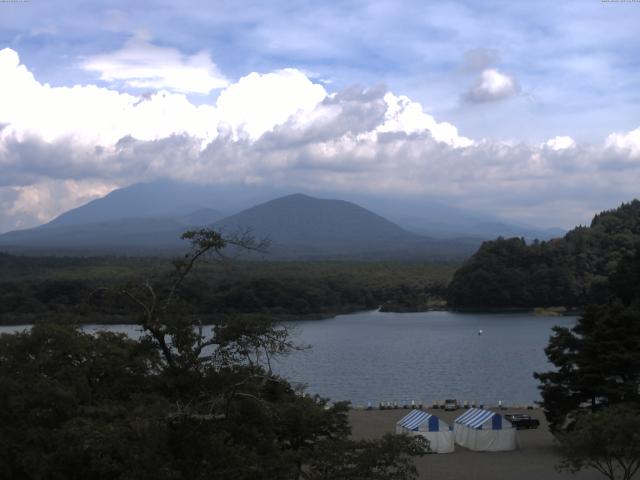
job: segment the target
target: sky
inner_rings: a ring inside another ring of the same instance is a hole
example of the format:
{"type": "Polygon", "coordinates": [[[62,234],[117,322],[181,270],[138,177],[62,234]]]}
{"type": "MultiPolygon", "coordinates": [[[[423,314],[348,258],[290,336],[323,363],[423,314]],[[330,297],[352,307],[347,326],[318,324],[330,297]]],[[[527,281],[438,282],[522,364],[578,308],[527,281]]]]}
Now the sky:
{"type": "Polygon", "coordinates": [[[0,1],[0,232],[38,225],[69,209],[131,183],[166,178],[216,185],[225,183],[282,186],[309,192],[327,190],[368,193],[393,198],[422,198],[543,227],[570,227],[588,222],[594,213],[640,196],[640,2],[601,0],[527,1],[266,1],[83,1],[47,2],[32,0],[21,2],[0,1]]]}

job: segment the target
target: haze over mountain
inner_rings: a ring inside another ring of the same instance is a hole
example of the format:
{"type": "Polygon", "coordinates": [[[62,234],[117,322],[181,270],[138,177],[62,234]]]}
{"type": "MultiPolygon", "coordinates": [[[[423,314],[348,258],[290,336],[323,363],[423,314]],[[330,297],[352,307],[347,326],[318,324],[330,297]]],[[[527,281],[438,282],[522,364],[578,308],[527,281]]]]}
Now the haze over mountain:
{"type": "MultiPolygon", "coordinates": [[[[100,222],[126,218],[159,218],[186,215],[200,209],[211,208],[225,216],[237,213],[254,205],[297,192],[289,188],[265,186],[224,184],[220,185],[203,185],[165,180],[136,184],[115,190],[107,195],[64,213],[44,226],[56,226],[100,222]]],[[[466,236],[490,239],[499,236],[520,236],[544,239],[562,235],[564,231],[560,229],[540,229],[527,225],[504,221],[499,218],[451,207],[433,200],[412,198],[394,199],[368,194],[347,194],[329,191],[303,192],[315,197],[338,198],[356,203],[387,218],[408,230],[425,235],[442,238],[466,236]]]]}
{"type": "Polygon", "coordinates": [[[229,232],[238,228],[253,228],[257,236],[269,236],[273,242],[271,258],[290,258],[358,256],[445,258],[467,256],[478,246],[481,240],[498,236],[524,236],[528,238],[549,238],[549,232],[530,227],[503,223],[497,219],[454,209],[436,202],[398,201],[392,202],[372,196],[360,196],[363,206],[373,205],[376,212],[384,212],[383,217],[347,200],[321,200],[304,194],[288,194],[279,188],[233,185],[207,186],[163,180],[157,182],[138,184],[114,191],[107,195],[61,215],[49,223],[33,229],[13,232],[0,236],[0,248],[74,252],[75,251],[146,254],[184,249],[185,245],[179,239],[181,233],[189,228],[211,225],[229,232]]]}
{"type": "MultiPolygon", "coordinates": [[[[239,230],[251,228],[257,238],[268,237],[272,243],[268,258],[281,259],[338,258],[396,258],[410,259],[459,258],[469,255],[478,244],[475,242],[446,242],[431,239],[407,231],[378,215],[350,202],[319,199],[300,194],[293,194],[254,206],[217,222],[218,212],[210,210],[198,210],[192,214],[156,218],[134,217],[110,219],[111,212],[94,203],[88,206],[93,212],[75,211],[45,226],[29,230],[11,232],[0,236],[0,245],[12,251],[19,250],[53,252],[156,254],[161,253],[175,253],[187,247],[179,238],[181,233],[189,228],[212,225],[230,235],[239,230]],[[89,218],[100,218],[100,214],[106,212],[106,220],[90,222],[89,218]]],[[[130,215],[144,213],[139,210],[130,215]]]]}

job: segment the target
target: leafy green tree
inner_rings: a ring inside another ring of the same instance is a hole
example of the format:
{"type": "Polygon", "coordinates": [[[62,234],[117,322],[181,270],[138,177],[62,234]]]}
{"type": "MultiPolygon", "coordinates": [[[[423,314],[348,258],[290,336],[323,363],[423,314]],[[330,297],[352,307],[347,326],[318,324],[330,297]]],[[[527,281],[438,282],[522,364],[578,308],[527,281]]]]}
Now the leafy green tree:
{"type": "Polygon", "coordinates": [[[619,404],[640,405],[640,295],[635,281],[640,273],[640,252],[628,257],[622,261],[618,270],[613,276],[608,288],[611,296],[605,304],[589,306],[573,328],[556,327],[545,351],[550,362],[555,366],[557,370],[534,374],[541,382],[542,403],[552,431],[557,432],[570,428],[581,411],[586,410],[595,411],[602,407],[619,404]]]}
{"type": "Polygon", "coordinates": [[[558,368],[553,371],[534,374],[541,382],[542,405],[552,430],[562,430],[568,426],[576,412],[583,409],[595,410],[601,406],[627,402],[640,404],[640,396],[638,391],[640,375],[640,313],[637,309],[626,308],[617,303],[612,305],[589,307],[573,329],[554,327],[554,333],[545,351],[551,363],[558,368]]]}
{"type": "Polygon", "coordinates": [[[414,477],[418,474],[412,457],[425,455],[428,451],[428,442],[421,437],[400,436],[388,434],[378,440],[368,440],[357,442],[341,440],[337,442],[324,442],[319,447],[307,473],[304,478],[310,480],[401,480],[414,477]]]}
{"type": "Polygon", "coordinates": [[[0,336],[0,474],[1,478],[50,480],[65,479],[227,479],[240,480],[324,478],[389,478],[400,480],[416,478],[411,457],[425,451],[417,441],[398,436],[368,441],[350,441],[346,403],[331,404],[323,398],[305,396],[271,371],[271,358],[294,349],[285,330],[260,316],[221,318],[210,328],[182,302],[182,286],[200,258],[210,255],[225,263],[232,248],[260,249],[265,246],[246,234],[227,238],[210,229],[187,232],[183,237],[191,242],[191,252],[174,264],[175,270],[167,281],[134,283],[121,290],[132,306],[137,308],[144,335],[137,341],[113,333],[86,334],[71,326],[42,324],[34,326],[30,332],[0,336]]]}
{"type": "Polygon", "coordinates": [[[156,437],[157,420],[153,416],[169,407],[166,400],[156,393],[156,376],[160,368],[160,357],[148,344],[130,340],[123,335],[110,333],[85,334],[70,326],[41,324],[34,326],[29,332],[0,336],[0,467],[1,477],[11,479],[28,478],[117,478],[140,469],[157,470],[155,461],[148,463],[133,456],[142,456],[156,437]],[[140,445],[139,453],[131,449],[132,445],[140,445]]]}
{"type": "Polygon", "coordinates": [[[610,407],[594,413],[587,413],[580,415],[573,430],[559,435],[560,449],[563,459],[558,469],[570,471],[574,473],[587,468],[593,468],[611,480],[631,480],[640,468],[640,411],[637,407],[633,408],[617,407],[610,407]]]}

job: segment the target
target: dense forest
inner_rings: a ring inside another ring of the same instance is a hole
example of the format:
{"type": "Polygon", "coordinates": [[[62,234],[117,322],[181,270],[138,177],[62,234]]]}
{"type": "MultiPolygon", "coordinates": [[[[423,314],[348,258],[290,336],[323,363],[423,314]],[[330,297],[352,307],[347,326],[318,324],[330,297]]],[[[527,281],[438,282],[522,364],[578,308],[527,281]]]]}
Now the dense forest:
{"type": "MultiPolygon", "coordinates": [[[[380,307],[388,311],[416,311],[442,306],[448,283],[458,265],[445,263],[421,263],[383,262],[366,263],[350,262],[245,262],[222,265],[201,263],[184,284],[181,299],[184,311],[212,321],[216,316],[238,313],[260,313],[275,319],[314,318],[380,307]]],[[[128,323],[134,321],[131,314],[135,307],[122,296],[124,286],[150,281],[161,283],[172,266],[166,259],[107,257],[84,258],[28,257],[0,254],[0,324],[24,324],[64,318],[83,323],[128,323]]]]}
{"type": "Polygon", "coordinates": [[[580,226],[567,233],[564,237],[544,242],[535,241],[530,244],[519,238],[506,239],[502,238],[484,243],[476,253],[456,272],[448,290],[448,303],[455,308],[503,308],[507,307],[526,308],[558,306],[577,307],[602,300],[607,294],[607,280],[616,269],[620,260],[631,253],[640,242],[640,201],[634,200],[615,209],[597,214],[588,227],[580,226]]]}

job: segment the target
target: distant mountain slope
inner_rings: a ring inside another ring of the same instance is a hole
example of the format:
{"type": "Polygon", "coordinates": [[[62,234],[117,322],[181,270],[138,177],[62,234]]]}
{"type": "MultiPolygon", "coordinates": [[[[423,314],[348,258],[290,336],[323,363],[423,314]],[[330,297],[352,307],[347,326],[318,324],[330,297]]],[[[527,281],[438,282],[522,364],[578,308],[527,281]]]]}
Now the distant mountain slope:
{"type": "MultiPolygon", "coordinates": [[[[106,196],[64,213],[50,222],[34,229],[0,235],[0,248],[17,252],[40,253],[44,248],[48,254],[99,254],[105,251],[112,253],[151,253],[184,248],[184,243],[178,240],[180,233],[190,227],[209,225],[231,214],[220,226],[251,226],[261,233],[269,234],[275,242],[271,257],[294,258],[354,257],[379,258],[464,258],[472,253],[483,240],[499,235],[532,238],[548,238],[550,233],[515,224],[501,222],[493,217],[469,212],[424,199],[395,199],[342,192],[351,201],[335,200],[319,204],[315,198],[297,194],[288,198],[286,189],[253,185],[202,185],[165,180],[136,184],[112,192],[106,196]],[[282,209],[283,214],[264,216],[275,209],[282,209]],[[305,214],[293,206],[309,208],[305,214]],[[278,197],[283,197],[274,204],[269,201],[278,197]],[[256,211],[251,207],[266,204],[256,211]]],[[[330,198],[340,194],[324,192],[322,196],[330,198]]]]}
{"type": "Polygon", "coordinates": [[[92,223],[51,224],[33,229],[9,232],[0,236],[0,248],[4,247],[9,250],[18,252],[22,251],[50,254],[62,253],[67,254],[101,254],[105,253],[146,255],[164,252],[168,253],[186,249],[186,243],[180,239],[181,234],[188,229],[212,224],[221,217],[220,213],[210,209],[201,209],[189,214],[168,218],[125,218],[92,223]]]}
{"type": "Polygon", "coordinates": [[[279,258],[340,257],[372,257],[378,255],[384,258],[390,257],[411,258],[460,257],[468,254],[471,248],[467,242],[459,241],[444,242],[427,238],[407,231],[386,219],[356,204],[342,200],[320,199],[301,194],[293,194],[252,207],[215,223],[214,227],[228,233],[250,226],[257,237],[268,237],[272,242],[271,255],[279,258]]]}
{"type": "Polygon", "coordinates": [[[303,243],[310,245],[323,245],[338,239],[342,242],[361,241],[366,237],[371,245],[387,244],[393,241],[416,240],[418,235],[410,233],[382,217],[353,203],[340,200],[317,199],[303,194],[292,194],[252,207],[215,223],[215,226],[226,231],[249,225],[260,235],[268,235],[275,242],[284,244],[303,243]]]}
{"type": "Polygon", "coordinates": [[[634,200],[613,210],[603,212],[595,216],[589,227],[578,227],[569,232],[563,238],[528,245],[520,239],[498,239],[484,244],[456,273],[449,287],[449,303],[458,307],[511,307],[580,306],[598,297],[605,281],[615,270],[620,260],[633,252],[640,243],[640,201],[634,200]]]}
{"type": "Polygon", "coordinates": [[[564,235],[567,231],[559,228],[539,228],[516,221],[508,221],[489,215],[446,205],[432,199],[409,198],[395,199],[376,198],[368,196],[353,201],[382,215],[405,229],[419,234],[437,238],[471,237],[489,240],[499,236],[546,240],[564,235]]]}
{"type": "Polygon", "coordinates": [[[150,183],[139,183],[115,190],[105,196],[62,214],[44,226],[57,226],[93,223],[130,218],[164,218],[188,215],[198,210],[211,209],[229,215],[256,204],[290,192],[274,188],[242,185],[205,185],[167,180],[158,180],[150,183]]]}
{"type": "Polygon", "coordinates": [[[127,218],[96,223],[63,225],[10,232],[0,236],[0,248],[4,246],[13,251],[34,251],[43,250],[43,253],[52,254],[59,253],[71,254],[77,251],[79,254],[118,253],[143,253],[146,248],[151,247],[156,251],[160,249],[175,249],[180,247],[179,235],[186,229],[184,225],[174,219],[150,219],[127,218]]]}
{"type": "Polygon", "coordinates": [[[47,224],[42,227],[55,227],[105,222],[130,218],[148,218],[171,217],[186,215],[203,208],[211,208],[217,206],[212,201],[211,187],[170,181],[159,181],[150,183],[140,183],[124,188],[115,190],[104,197],[92,201],[82,206],[65,212],[47,224]]]}
{"type": "MultiPolygon", "coordinates": [[[[197,210],[211,208],[228,215],[236,213],[255,205],[293,193],[291,189],[257,185],[203,185],[166,180],[160,180],[148,183],[140,183],[115,190],[106,196],[64,213],[41,228],[104,222],[129,218],[166,218],[187,215],[197,210]]],[[[444,205],[432,199],[416,198],[386,198],[382,196],[357,194],[352,192],[318,191],[312,193],[314,197],[339,198],[355,203],[384,217],[411,232],[436,238],[471,237],[477,239],[490,239],[499,236],[520,236],[530,239],[536,238],[545,239],[565,234],[560,230],[544,230],[514,222],[506,222],[494,217],[444,205]]]]}
{"type": "Polygon", "coordinates": [[[125,218],[95,222],[75,223],[85,219],[86,212],[81,216],[63,218],[46,226],[28,230],[11,232],[0,236],[0,247],[13,252],[24,252],[97,254],[102,253],[139,254],[178,253],[187,247],[180,239],[180,234],[189,228],[211,225],[230,235],[239,229],[251,228],[257,237],[269,237],[272,243],[268,258],[280,259],[463,259],[478,246],[478,240],[435,240],[409,232],[380,216],[355,204],[340,200],[323,200],[300,194],[294,194],[260,204],[218,221],[218,213],[210,209],[201,209],[189,214],[165,218],[125,218]]]}

